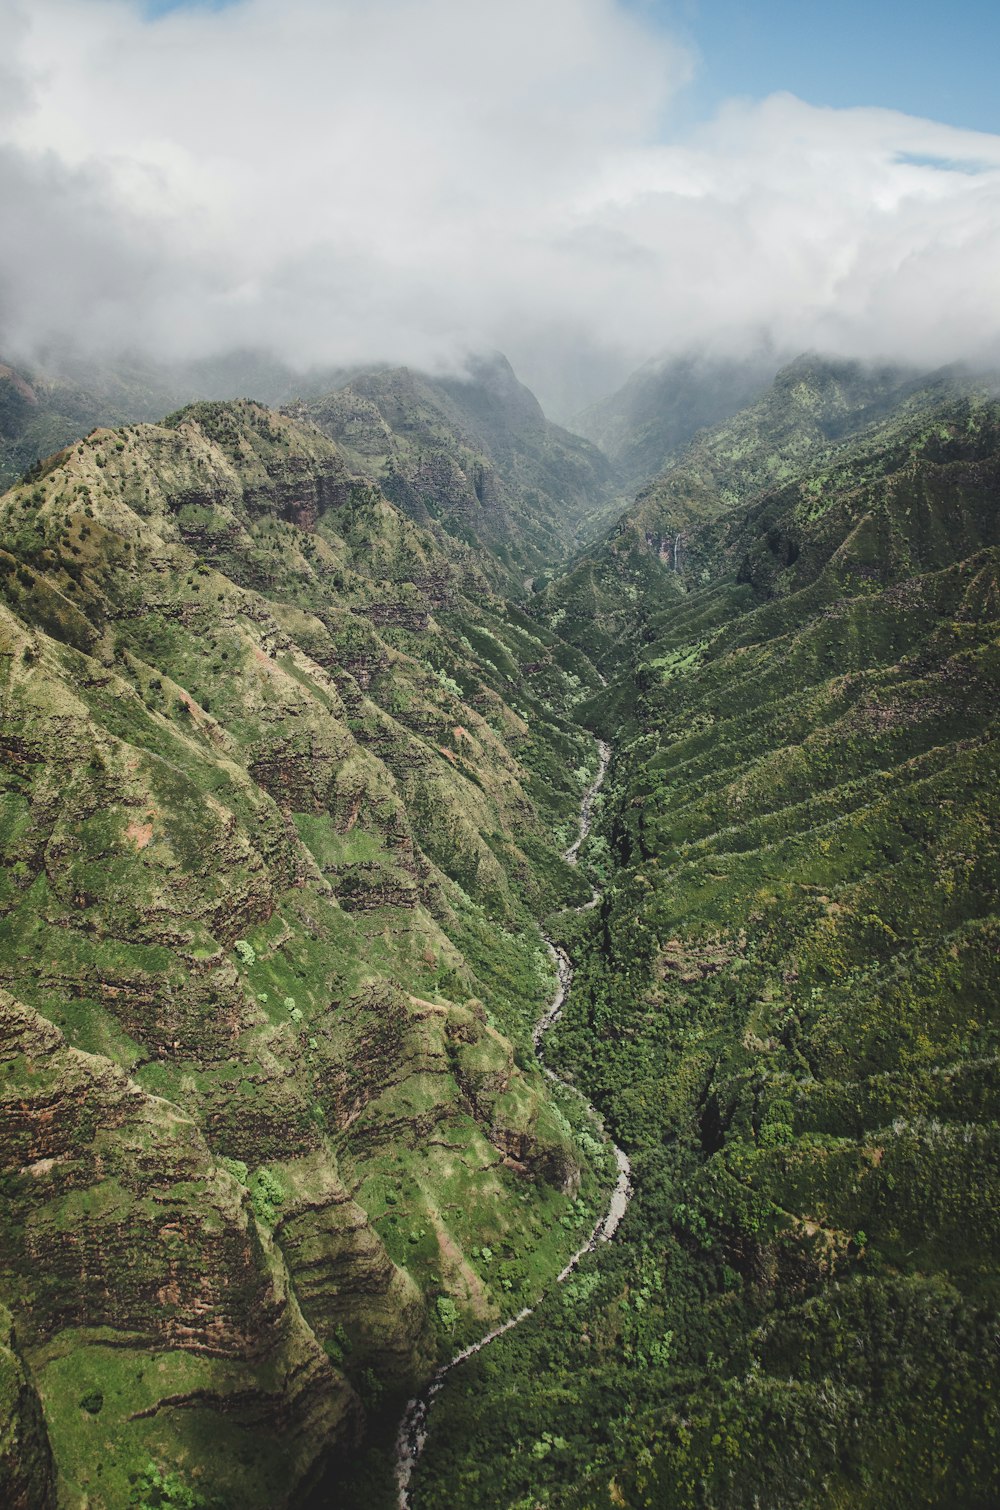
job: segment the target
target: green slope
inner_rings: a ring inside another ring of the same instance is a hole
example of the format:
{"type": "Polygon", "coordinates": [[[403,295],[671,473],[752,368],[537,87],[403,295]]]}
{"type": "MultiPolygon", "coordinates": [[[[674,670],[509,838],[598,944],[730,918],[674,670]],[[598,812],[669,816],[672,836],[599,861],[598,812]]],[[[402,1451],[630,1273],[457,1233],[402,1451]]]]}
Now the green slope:
{"type": "MultiPolygon", "coordinates": [[[[742,476],[764,480],[764,491],[689,517],[690,567],[659,594],[636,592],[642,642],[603,715],[622,710],[612,785],[590,855],[611,882],[598,912],[562,918],[577,978],[553,1051],[600,1105],[632,1159],[637,1193],[616,1243],[590,1260],[558,1299],[451,1382],[439,1406],[418,1482],[417,1506],[895,1507],[995,1505],[1000,1424],[995,1393],[1000,1203],[997,1046],[998,944],[997,710],[1000,705],[1000,405],[973,395],[932,408],[924,398],[831,453],[820,438],[778,489],[777,444],[741,459],[742,476]]],[[[758,430],[753,410],[727,436],[758,430]]],[[[573,578],[560,587],[571,623],[573,578]]]]}
{"type": "Polygon", "coordinates": [[[647,620],[710,567],[698,550],[699,527],[804,474],[820,474],[853,439],[893,413],[901,424],[928,414],[951,397],[981,390],[962,374],[946,371],[930,378],[805,356],[783,369],[765,393],[727,421],[697,435],[662,472],[643,487],[609,534],[583,549],[570,568],[548,585],[542,607],[550,625],[612,669],[622,643],[640,640],[647,620]]]}
{"type": "Polygon", "coordinates": [[[416,1477],[414,1507],[984,1507],[996,1504],[998,858],[995,760],[1000,624],[1000,405],[950,374],[926,384],[813,360],[792,365],[751,408],[697,439],[607,536],[526,605],[496,592],[555,546],[568,517],[529,398],[500,370],[463,387],[377,373],[327,400],[346,439],[250,403],[196,405],[162,423],[94,433],[0,499],[0,842],[0,1144],[5,1198],[0,1239],[0,1495],[13,1504],[391,1505],[390,1443],[401,1400],[440,1358],[540,1292],[578,1242],[608,1174],[532,1055],[530,1027],[552,984],[534,920],[544,913],[577,962],[576,983],[545,1053],[598,1103],[632,1160],[636,1191],[623,1226],[532,1317],[449,1376],[416,1477]],[[595,753],[583,722],[615,738],[615,762],[583,860],[606,888],[599,908],[580,911],[591,883],[559,860],[595,753]],[[509,559],[491,560],[486,533],[460,525],[480,465],[494,469],[509,559]],[[431,451],[459,489],[407,493],[431,451]],[[529,477],[550,479],[539,533],[530,535],[529,477]]]}
{"type": "Polygon", "coordinates": [[[346,1462],[457,1337],[532,1297],[564,1260],[599,1188],[570,1120],[535,1065],[529,1030],[551,987],[534,917],[557,898],[582,898],[586,886],[558,857],[595,752],[571,710],[596,684],[583,657],[493,595],[471,550],[443,556],[434,538],[405,518],[317,430],[244,402],[195,406],[162,424],[94,432],[0,499],[1,742],[0,1135],[4,1189],[0,1293],[15,1328],[6,1352],[0,1483],[9,1499],[56,1478],[60,1504],[116,1509],[157,1491],[156,1474],[175,1474],[200,1503],[266,1507],[291,1502],[346,1462]]]}

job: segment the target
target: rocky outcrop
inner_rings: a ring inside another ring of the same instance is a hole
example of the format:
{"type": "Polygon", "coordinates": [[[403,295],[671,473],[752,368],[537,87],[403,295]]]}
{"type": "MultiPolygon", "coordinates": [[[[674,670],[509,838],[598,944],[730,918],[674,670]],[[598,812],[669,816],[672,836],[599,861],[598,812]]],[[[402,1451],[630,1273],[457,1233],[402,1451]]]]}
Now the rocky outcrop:
{"type": "Polygon", "coordinates": [[[20,1353],[10,1313],[0,1305],[0,1501],[9,1510],[54,1510],[56,1503],[55,1470],[40,1403],[20,1353]]]}
{"type": "MultiPolygon", "coordinates": [[[[107,1384],[99,1393],[127,1432],[127,1423],[180,1413],[223,1413],[231,1431],[270,1438],[270,1451],[283,1460],[291,1483],[308,1478],[336,1440],[345,1441],[357,1427],[357,1409],[350,1388],[325,1357],[294,1303],[279,1253],[258,1227],[246,1189],[215,1163],[196,1126],[175,1107],[144,1092],[106,1059],[69,1048],[59,1030],[5,993],[0,996],[0,1062],[3,1068],[0,1114],[0,1158],[7,1172],[0,1289],[19,1317],[20,1346],[46,1400],[50,1370],[62,1354],[48,1345],[67,1332],[83,1330],[99,1344],[99,1354],[155,1355],[175,1359],[144,1404],[148,1390],[124,1389],[110,1357],[92,1367],[107,1384]],[[201,1360],[194,1376],[182,1364],[185,1355],[201,1360]],[[197,1389],[176,1387],[187,1377],[198,1377],[197,1389]]],[[[55,1422],[58,1451],[61,1416],[55,1422]]]]}
{"type": "Polygon", "coordinates": [[[283,1166],[282,1175],[288,1190],[277,1234],[303,1311],[317,1337],[354,1377],[372,1368],[389,1388],[410,1388],[430,1364],[434,1349],[423,1298],[409,1274],[393,1263],[366,1213],[350,1196],[325,1159],[317,1158],[283,1166]]]}

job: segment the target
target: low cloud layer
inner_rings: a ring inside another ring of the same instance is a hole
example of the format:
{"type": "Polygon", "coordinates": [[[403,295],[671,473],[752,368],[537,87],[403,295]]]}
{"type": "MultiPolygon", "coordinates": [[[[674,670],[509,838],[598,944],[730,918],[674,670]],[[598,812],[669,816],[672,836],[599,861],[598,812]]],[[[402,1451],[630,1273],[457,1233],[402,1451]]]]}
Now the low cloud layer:
{"type": "Polygon", "coordinates": [[[81,351],[108,354],[123,346],[167,358],[210,355],[232,347],[265,346],[295,365],[383,360],[438,366],[482,347],[502,347],[532,375],[578,364],[586,354],[629,364],[692,346],[733,353],[759,344],[919,361],[1000,360],[1000,139],[875,109],[819,110],[790,96],[733,105],[681,143],[669,141],[670,105],[693,68],[685,50],[614,0],[375,0],[245,0],[221,10],[187,8],[152,22],[128,0],[0,0],[0,353],[23,355],[70,341],[81,351]]]}

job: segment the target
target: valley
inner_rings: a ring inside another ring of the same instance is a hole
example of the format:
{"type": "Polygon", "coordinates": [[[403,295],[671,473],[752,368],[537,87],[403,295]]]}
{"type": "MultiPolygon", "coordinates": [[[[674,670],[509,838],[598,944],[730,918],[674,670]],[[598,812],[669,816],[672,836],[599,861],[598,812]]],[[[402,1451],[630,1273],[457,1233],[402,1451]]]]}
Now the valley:
{"type": "MultiPolygon", "coordinates": [[[[997,823],[993,797],[998,465],[995,399],[944,394],[934,384],[883,421],[792,455],[747,453],[755,480],[726,507],[690,482],[705,453],[727,460],[761,410],[707,433],[552,590],[552,623],[594,646],[611,685],[584,710],[616,745],[615,765],[592,843],[581,855],[608,879],[597,914],[562,913],[558,937],[576,961],[574,991],[549,1051],[552,1062],[587,1090],[632,1161],[635,1196],[614,1244],[583,1266],[548,1322],[542,1312],[492,1349],[440,1403],[423,1459],[415,1505],[692,1506],[983,1505],[996,1499],[993,1321],[997,1301],[996,940],[997,823]],[[688,548],[686,573],[658,560],[660,532],[672,539],[680,527],[688,548]],[[785,474],[760,486],[761,465],[785,474]]],[[[779,379],[768,402],[816,413],[823,392],[779,379]]]]}
{"type": "MultiPolygon", "coordinates": [[[[544,1294],[535,1306],[527,1306],[457,1354],[436,1371],[426,1394],[409,1401],[398,1431],[396,1449],[396,1476],[400,1510],[406,1510],[410,1503],[409,1484],[427,1438],[429,1411],[446,1378],[453,1370],[528,1319],[545,1299],[544,1294]]],[[[611,1143],[616,1177],[606,1206],[585,1243],[572,1255],[556,1277],[555,1284],[565,1283],[586,1253],[594,1252],[598,1243],[612,1240],[627,1209],[631,1193],[629,1160],[622,1149],[611,1143]]],[[[545,937],[557,971],[557,981],[552,1000],[534,1026],[532,1036],[536,1052],[540,1052],[546,1032],[559,1020],[572,987],[573,969],[567,953],[545,937]]],[[[579,833],[562,857],[575,864],[579,849],[590,833],[592,806],[603,784],[611,756],[610,748],[603,741],[599,742],[600,761],[596,775],[581,799],[579,833]]],[[[581,1092],[543,1065],[543,1069],[554,1085],[580,1100],[581,1092]]],[[[584,1100],[586,1115],[606,1143],[606,1134],[597,1112],[584,1100]]],[[[600,894],[596,889],[590,901],[580,905],[582,911],[599,904],[600,894]]]]}
{"type": "Polygon", "coordinates": [[[701,390],[688,368],[635,382],[589,421],[609,452],[551,423],[501,358],[452,379],[374,368],[276,409],[245,399],[211,400],[68,439],[0,497],[0,844],[0,1143],[4,1196],[0,1250],[0,1489],[16,1510],[140,1507],[466,1510],[995,1505],[998,1238],[996,717],[1000,663],[1000,404],[989,381],[806,357],[771,373],[737,365],[701,390]],[[676,415],[657,418],[658,395],[689,387],[676,415]]]}

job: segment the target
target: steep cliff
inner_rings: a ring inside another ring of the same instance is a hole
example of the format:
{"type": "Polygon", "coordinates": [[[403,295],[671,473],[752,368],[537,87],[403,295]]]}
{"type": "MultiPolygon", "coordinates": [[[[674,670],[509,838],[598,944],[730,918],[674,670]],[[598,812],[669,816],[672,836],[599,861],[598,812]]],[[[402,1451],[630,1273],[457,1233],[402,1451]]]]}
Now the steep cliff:
{"type": "Polygon", "coordinates": [[[568,715],[594,679],[585,659],[494,597],[470,551],[448,557],[369,483],[352,475],[337,447],[314,428],[241,402],[197,406],[160,425],[99,432],[51,460],[0,502],[4,881],[0,904],[4,1208],[0,1287],[18,1336],[4,1355],[6,1440],[32,1444],[17,1472],[58,1487],[63,1503],[120,1506],[142,1492],[143,1475],[172,1473],[208,1503],[272,1506],[294,1500],[352,1456],[370,1419],[426,1372],[453,1325],[445,1297],[472,1323],[534,1292],[569,1245],[594,1181],[531,1053],[530,1030],[550,977],[531,917],[547,900],[584,889],[558,857],[559,824],[570,819],[592,750],[568,715]]]}

